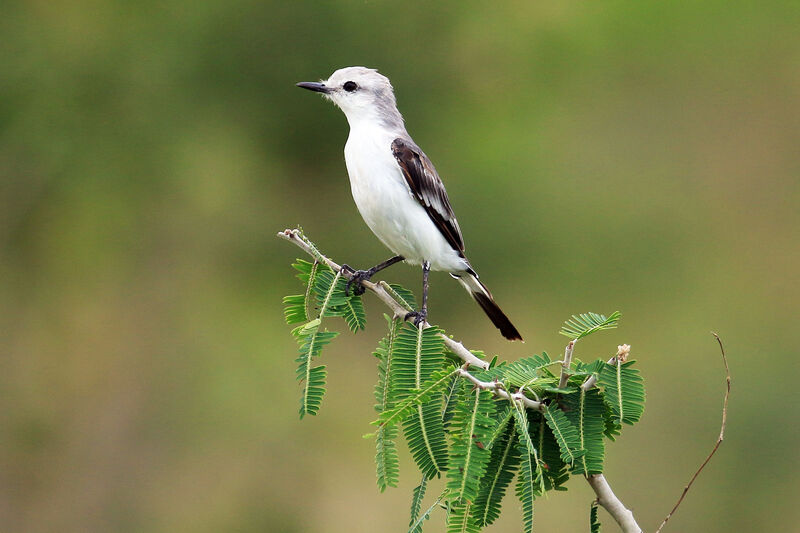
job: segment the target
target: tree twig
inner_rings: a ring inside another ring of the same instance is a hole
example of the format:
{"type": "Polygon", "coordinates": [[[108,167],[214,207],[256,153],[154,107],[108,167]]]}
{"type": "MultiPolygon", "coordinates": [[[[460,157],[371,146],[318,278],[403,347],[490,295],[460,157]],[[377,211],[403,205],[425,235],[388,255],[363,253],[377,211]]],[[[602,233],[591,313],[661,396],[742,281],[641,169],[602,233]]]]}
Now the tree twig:
{"type": "MultiPolygon", "coordinates": [[[[298,229],[287,229],[278,233],[277,236],[295,244],[317,260],[324,263],[335,272],[341,272],[341,266],[319,252],[302,234],[298,229]]],[[[470,366],[486,370],[489,366],[489,362],[484,361],[477,357],[462,344],[443,334],[439,334],[447,348],[470,366]]],[[[362,281],[362,285],[373,293],[391,309],[395,317],[404,317],[409,310],[402,305],[384,288],[383,284],[362,281]]],[[[349,279],[351,274],[347,272],[342,272],[342,276],[349,279]]],[[[425,328],[430,327],[429,323],[425,322],[425,328]]]]}
{"type": "MultiPolygon", "coordinates": [[[[625,360],[628,356],[630,352],[630,345],[626,344],[618,346],[618,350],[617,354],[608,360],[606,364],[616,364],[618,361],[625,362],[625,360]]],[[[596,375],[592,375],[584,381],[584,383],[580,386],[584,390],[588,390],[596,385],[597,379],[596,375]]]]}
{"type": "Polygon", "coordinates": [[[711,333],[716,339],[719,345],[726,373],[726,391],[724,396],[722,414],[721,429],[717,440],[713,448],[705,460],[694,474],[684,489],[681,495],[675,505],[665,518],[655,533],[659,533],[675,512],[684,499],[687,493],[701,472],[717,451],[723,441],[726,424],[728,403],[731,387],[731,376],[723,344],[716,332],[711,333]]]}
{"type": "Polygon", "coordinates": [[[520,401],[528,408],[541,411],[544,405],[541,402],[531,399],[524,395],[521,390],[516,393],[511,393],[507,392],[502,382],[496,381],[490,382],[482,381],[475,377],[466,370],[462,368],[459,373],[463,377],[467,379],[477,387],[484,390],[490,390],[496,396],[515,401],[520,401]]]}
{"type": "Polygon", "coordinates": [[[642,531],[636,521],[632,512],[624,506],[617,496],[613,492],[603,474],[594,474],[586,477],[587,481],[594,491],[597,496],[597,501],[615,520],[621,528],[624,533],[641,533],[642,531]]]}
{"type": "Polygon", "coordinates": [[[572,360],[573,354],[574,346],[578,339],[570,340],[566,346],[565,351],[564,358],[561,371],[559,383],[558,387],[563,389],[566,385],[569,377],[569,372],[572,360]]]}

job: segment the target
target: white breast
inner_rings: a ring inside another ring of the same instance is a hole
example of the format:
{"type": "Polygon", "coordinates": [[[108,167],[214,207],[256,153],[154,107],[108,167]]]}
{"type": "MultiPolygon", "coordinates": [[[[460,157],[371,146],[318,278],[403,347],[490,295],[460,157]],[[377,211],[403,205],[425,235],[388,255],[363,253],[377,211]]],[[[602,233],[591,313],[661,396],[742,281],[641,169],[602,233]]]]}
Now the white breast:
{"type": "Polygon", "coordinates": [[[378,127],[360,125],[352,128],[345,149],[345,158],[351,184],[352,195],[361,215],[374,234],[394,253],[403,256],[410,264],[420,264],[425,260],[430,261],[432,269],[453,272],[464,271],[468,265],[449,244],[410,191],[400,168],[391,151],[391,144],[395,136],[378,127]]]}

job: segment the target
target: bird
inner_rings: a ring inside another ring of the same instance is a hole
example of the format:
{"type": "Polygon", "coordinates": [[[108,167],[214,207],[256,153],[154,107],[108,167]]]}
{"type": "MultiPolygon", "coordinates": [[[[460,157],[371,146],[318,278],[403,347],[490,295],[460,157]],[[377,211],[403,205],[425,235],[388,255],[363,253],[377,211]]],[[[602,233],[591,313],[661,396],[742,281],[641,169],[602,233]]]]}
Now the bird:
{"type": "Polygon", "coordinates": [[[350,276],[345,289],[347,296],[352,287],[355,294],[364,294],[363,282],[382,270],[401,261],[422,267],[422,306],[404,316],[418,326],[427,321],[429,277],[430,270],[447,272],[469,292],[504,337],[510,340],[522,340],[520,333],[497,304],[489,290],[481,281],[465,255],[464,239],[443,183],[431,161],[408,134],[403,118],[397,107],[394,90],[389,79],[375,69],[359,66],[338,69],[326,79],[318,82],[298,82],[295,86],[319,93],[332,102],[345,113],[350,129],[344,150],[345,161],[354,201],[364,221],[379,240],[396,255],[366,270],[356,270],[347,265],[341,266],[350,276]]]}

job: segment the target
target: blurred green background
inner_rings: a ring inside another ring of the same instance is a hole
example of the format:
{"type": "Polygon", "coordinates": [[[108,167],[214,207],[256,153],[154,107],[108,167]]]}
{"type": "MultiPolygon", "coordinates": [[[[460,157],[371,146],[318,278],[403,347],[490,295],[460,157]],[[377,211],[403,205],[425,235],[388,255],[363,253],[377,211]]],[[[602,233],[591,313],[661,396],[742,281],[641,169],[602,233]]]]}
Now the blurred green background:
{"type": "MultiPolygon", "coordinates": [[[[401,488],[378,494],[373,473],[374,442],[360,438],[371,422],[376,363],[369,353],[383,334],[380,303],[367,297],[370,324],[358,337],[344,333],[325,352],[330,388],[319,416],[299,422],[294,342],[283,322],[281,296],[299,290],[289,265],[300,251],[274,235],[299,223],[332,258],[365,268],[388,256],[352,204],[342,154],[348,125],[339,111],[293,83],[324,78],[343,65],[375,66],[392,79],[410,132],[438,166],[460,220],[472,262],[528,342],[507,344],[458,285],[441,273],[432,277],[431,318],[470,346],[513,359],[544,350],[557,356],[566,341],[555,333],[571,313],[623,311],[621,328],[578,344],[579,358],[609,357],[622,342],[630,343],[648,383],[645,419],[608,448],[607,477],[647,531],[657,526],[717,437],[725,375],[711,329],[725,341],[735,379],[726,441],[671,523],[667,531],[790,531],[800,522],[798,461],[797,326],[800,268],[800,10],[795,2],[446,2],[96,1],[3,3],[0,29],[0,529],[10,532],[273,532],[404,531],[415,473],[405,453],[401,488]]],[[[576,478],[569,493],[553,495],[537,507],[538,531],[586,531],[591,491],[576,478]]],[[[519,512],[512,496],[493,531],[518,531],[519,512]]],[[[419,271],[398,265],[383,276],[419,290],[419,271]]],[[[442,530],[439,517],[427,529],[442,530]]]]}

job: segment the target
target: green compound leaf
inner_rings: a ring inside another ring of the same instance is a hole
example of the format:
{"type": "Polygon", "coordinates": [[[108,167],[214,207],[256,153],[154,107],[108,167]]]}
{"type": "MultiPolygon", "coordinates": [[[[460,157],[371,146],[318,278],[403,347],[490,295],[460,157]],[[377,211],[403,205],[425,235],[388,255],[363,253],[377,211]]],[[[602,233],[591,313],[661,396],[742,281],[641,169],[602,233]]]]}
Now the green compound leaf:
{"type": "Polygon", "coordinates": [[[326,317],[341,316],[345,313],[343,308],[349,299],[345,294],[345,288],[346,280],[342,277],[341,272],[334,273],[329,270],[324,270],[320,269],[316,276],[315,282],[313,286],[313,290],[316,295],[318,304],[320,309],[320,318],[326,317]]]}
{"type": "MultiPolygon", "coordinates": [[[[444,368],[431,376],[429,380],[423,385],[421,389],[411,389],[408,394],[401,400],[400,400],[389,409],[380,414],[377,420],[372,422],[373,425],[386,426],[397,424],[403,421],[417,411],[417,407],[427,402],[436,393],[445,389],[456,371],[444,368]]],[[[441,401],[437,403],[441,406],[441,401]]]]}
{"type": "Polygon", "coordinates": [[[300,418],[307,414],[316,415],[319,409],[325,390],[326,371],[324,366],[312,367],[312,359],[320,354],[323,347],[339,334],[336,332],[320,332],[314,329],[308,334],[300,334],[302,327],[298,329],[297,339],[300,346],[299,350],[300,354],[296,361],[298,365],[296,372],[296,377],[303,387],[301,397],[300,418]]]}
{"type": "Polygon", "coordinates": [[[395,442],[398,435],[398,426],[380,427],[376,432],[376,465],[377,483],[380,491],[382,492],[388,487],[396,487],[399,479],[399,460],[395,442]]]}
{"type": "Polygon", "coordinates": [[[520,467],[516,491],[517,496],[522,504],[524,531],[529,532],[533,530],[534,512],[534,501],[537,495],[543,494],[545,489],[541,465],[538,454],[530,435],[530,427],[526,409],[519,404],[515,402],[514,407],[515,426],[518,439],[518,448],[520,456],[520,467]]]}
{"type": "Polygon", "coordinates": [[[381,282],[385,289],[404,307],[410,311],[417,310],[416,301],[413,292],[398,284],[392,284],[381,282]]]}
{"type": "Polygon", "coordinates": [[[588,475],[602,473],[604,458],[604,439],[605,424],[604,415],[605,407],[603,402],[602,395],[598,389],[594,388],[587,391],[579,387],[577,394],[573,394],[564,398],[565,410],[565,415],[570,421],[573,427],[577,429],[580,447],[585,452],[573,462],[572,472],[576,474],[583,474],[588,475]]]}
{"type": "Polygon", "coordinates": [[[366,315],[361,296],[352,295],[342,304],[341,309],[342,315],[350,330],[354,333],[364,329],[366,324],[366,315]]]}
{"type": "Polygon", "coordinates": [[[453,422],[454,430],[450,452],[447,487],[453,496],[463,500],[474,501],[477,495],[479,484],[484,475],[491,453],[486,447],[496,422],[491,418],[495,407],[491,392],[478,389],[474,390],[471,383],[463,383],[453,422]]]}
{"type": "MultiPolygon", "coordinates": [[[[375,388],[375,410],[381,413],[392,407],[390,392],[392,388],[392,376],[395,342],[400,326],[400,321],[384,315],[389,327],[389,331],[386,337],[379,342],[374,354],[379,361],[378,368],[378,382],[375,388]]],[[[395,442],[398,432],[397,426],[381,426],[376,433],[376,462],[377,484],[382,493],[387,486],[396,487],[399,479],[399,462],[395,442]]]]}
{"type": "Polygon", "coordinates": [[[597,501],[593,501],[590,508],[590,533],[601,533],[601,525],[598,514],[598,509],[599,505],[597,501]]]}
{"type": "Polygon", "coordinates": [[[616,425],[620,427],[621,423],[633,424],[639,421],[643,413],[645,400],[645,392],[643,380],[638,370],[632,367],[635,361],[630,361],[620,364],[605,364],[599,373],[598,382],[604,389],[604,399],[611,409],[614,416],[616,425]]]}
{"type": "Polygon", "coordinates": [[[472,502],[467,501],[462,501],[452,505],[449,512],[447,522],[447,533],[479,533],[481,528],[473,519],[471,513],[472,502]]]}
{"type": "Polygon", "coordinates": [[[409,526],[409,532],[414,533],[422,533],[422,523],[420,520],[420,513],[422,502],[426,493],[427,483],[427,477],[423,475],[420,483],[421,484],[414,488],[412,494],[412,498],[410,519],[409,526]]]}
{"type": "MultiPolygon", "coordinates": [[[[454,413],[454,409],[457,402],[457,397],[459,389],[461,375],[454,372],[450,382],[443,394],[443,405],[442,418],[444,429],[449,432],[450,423],[454,413]]],[[[455,371],[455,368],[450,369],[455,371]]]]}
{"type": "Polygon", "coordinates": [[[507,410],[509,414],[501,419],[500,434],[494,441],[491,450],[491,455],[484,475],[480,482],[480,487],[472,511],[473,518],[478,525],[485,526],[494,522],[501,513],[501,503],[507,489],[513,478],[520,461],[520,457],[515,430],[515,423],[511,418],[511,411],[507,410]]]}
{"type": "Polygon", "coordinates": [[[306,290],[304,294],[292,295],[284,297],[283,302],[285,305],[284,314],[288,325],[307,322],[311,317],[311,313],[310,309],[314,306],[311,300],[312,289],[316,273],[318,269],[327,269],[327,267],[316,263],[312,263],[298,258],[292,267],[298,271],[297,278],[306,285],[306,290]]]}
{"type": "Polygon", "coordinates": [[[547,424],[544,416],[540,414],[535,419],[531,420],[531,425],[533,429],[533,438],[536,446],[539,451],[543,467],[542,470],[544,483],[546,490],[567,490],[562,485],[568,481],[570,474],[567,466],[561,458],[561,452],[558,444],[552,432],[547,424]]]}
{"type": "Polygon", "coordinates": [[[448,449],[446,437],[442,423],[441,414],[441,402],[439,397],[439,401],[433,400],[423,404],[417,404],[412,414],[404,421],[403,430],[411,453],[418,467],[423,474],[430,478],[446,470],[448,462],[448,449]]]}
{"type": "Polygon", "coordinates": [[[429,508],[418,517],[410,526],[408,533],[422,533],[422,525],[425,520],[428,520],[432,512],[448,494],[447,488],[445,489],[429,508]]]}
{"type": "Polygon", "coordinates": [[[604,315],[590,312],[572,316],[572,318],[567,320],[559,333],[571,339],[576,340],[580,339],[598,331],[616,328],[621,314],[617,311],[607,317],[604,315]]]}
{"type": "Polygon", "coordinates": [[[549,357],[547,353],[542,354],[518,360],[498,368],[500,378],[507,387],[522,388],[528,387],[535,384],[548,385],[553,383],[554,376],[547,368],[555,363],[549,357]]]}
{"type": "Polygon", "coordinates": [[[577,430],[563,412],[559,408],[555,407],[545,406],[543,412],[548,426],[551,430],[560,450],[560,457],[563,462],[571,466],[577,458],[583,455],[584,451],[580,444],[580,436],[577,430]]]}
{"type": "Polygon", "coordinates": [[[305,297],[302,295],[291,295],[283,297],[283,303],[285,304],[284,313],[286,323],[289,325],[300,323],[304,323],[308,321],[305,305],[305,297]]]}
{"type": "Polygon", "coordinates": [[[399,330],[396,341],[394,371],[394,386],[393,395],[397,401],[410,395],[412,390],[418,390],[430,377],[434,373],[443,367],[445,359],[444,340],[439,336],[440,330],[434,327],[426,328],[418,328],[406,323],[399,330]]]}
{"type": "Polygon", "coordinates": [[[514,410],[509,402],[496,402],[497,407],[494,415],[494,419],[498,421],[490,438],[488,443],[486,445],[487,448],[492,449],[495,444],[507,430],[508,424],[514,414],[514,410]]]}

